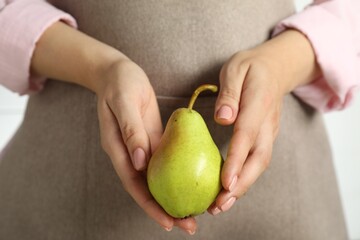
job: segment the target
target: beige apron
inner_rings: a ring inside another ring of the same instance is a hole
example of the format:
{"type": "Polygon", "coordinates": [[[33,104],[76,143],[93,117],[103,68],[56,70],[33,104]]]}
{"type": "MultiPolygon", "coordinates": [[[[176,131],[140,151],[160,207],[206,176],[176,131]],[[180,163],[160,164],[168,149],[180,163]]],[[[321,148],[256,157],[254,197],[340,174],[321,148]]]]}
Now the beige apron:
{"type": "MultiPolygon", "coordinates": [[[[81,87],[49,80],[44,91],[30,98],[24,121],[0,163],[0,239],[12,240],[25,239],[31,240],[54,239],[94,240],[137,239],[185,239],[187,235],[176,229],[170,233],[166,232],[147,216],[124,190],[108,158],[100,147],[95,95],[81,87]]],[[[103,0],[53,0],[53,4],[73,15],[78,21],[81,30],[94,37],[119,49],[140,65],[148,75],[157,94],[164,124],[173,110],[186,105],[190,94],[201,83],[218,83],[219,67],[236,51],[249,48],[266,40],[273,25],[294,12],[293,2],[286,0],[223,0],[182,0],[103,0]]],[[[232,210],[215,217],[205,214],[198,217],[199,227],[194,239],[297,240],[346,240],[347,235],[328,143],[321,115],[303,104],[290,94],[285,98],[280,133],[274,146],[273,159],[269,168],[243,198],[237,201],[232,210]]],[[[216,142],[224,154],[232,131],[231,127],[220,127],[213,122],[214,97],[203,97],[194,106],[205,118],[216,142]]]]}

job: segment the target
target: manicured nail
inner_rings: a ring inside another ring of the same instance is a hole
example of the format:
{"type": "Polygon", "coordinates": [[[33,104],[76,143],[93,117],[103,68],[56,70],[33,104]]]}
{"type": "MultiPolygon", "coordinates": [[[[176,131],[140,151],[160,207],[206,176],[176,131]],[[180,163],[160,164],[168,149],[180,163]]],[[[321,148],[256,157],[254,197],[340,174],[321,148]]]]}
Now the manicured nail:
{"type": "Polygon", "coordinates": [[[195,230],[187,230],[187,231],[190,235],[194,235],[195,234],[195,230]]]}
{"type": "Polygon", "coordinates": [[[133,164],[136,170],[141,170],[145,168],[146,164],[145,153],[143,149],[139,148],[138,148],[134,151],[133,158],[133,164]]]}
{"type": "Polygon", "coordinates": [[[212,215],[214,215],[214,216],[220,213],[222,211],[217,207],[212,211],[212,215]]]}
{"type": "Polygon", "coordinates": [[[163,227],[165,230],[169,232],[172,231],[172,227],[163,227]]]}
{"type": "Polygon", "coordinates": [[[231,193],[234,189],[237,182],[238,177],[236,176],[234,176],[229,186],[229,190],[231,193]]]}
{"type": "Polygon", "coordinates": [[[232,207],[236,200],[236,198],[234,197],[232,197],[226,201],[221,207],[221,210],[224,212],[228,210],[232,207]]]}
{"type": "Polygon", "coordinates": [[[228,120],[231,119],[231,118],[233,114],[232,109],[228,106],[227,105],[223,105],[218,111],[217,114],[217,118],[220,119],[228,120]]]}

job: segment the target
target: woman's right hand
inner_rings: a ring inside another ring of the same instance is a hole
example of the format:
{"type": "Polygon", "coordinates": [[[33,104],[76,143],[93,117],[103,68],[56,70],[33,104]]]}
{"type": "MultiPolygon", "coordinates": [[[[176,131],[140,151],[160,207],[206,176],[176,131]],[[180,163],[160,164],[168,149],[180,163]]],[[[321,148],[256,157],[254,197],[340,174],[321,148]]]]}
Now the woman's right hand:
{"type": "Polygon", "coordinates": [[[47,29],[36,44],[36,48],[31,63],[32,73],[39,75],[74,83],[85,87],[95,92],[98,98],[98,114],[100,126],[101,142],[104,149],[109,156],[125,190],[129,193],[140,207],[152,218],[167,230],[171,230],[173,226],[177,226],[191,234],[196,231],[196,223],[194,218],[180,219],[175,219],[168,215],[157,203],[149,192],[146,179],[146,171],[147,163],[162,134],[162,127],[160,115],[154,91],[144,71],[137,65],[117,50],[68,26],[61,22],[57,22],[47,29]]]}
{"type": "Polygon", "coordinates": [[[163,130],[157,102],[153,89],[144,71],[135,63],[127,59],[122,59],[105,68],[98,77],[99,84],[95,84],[98,98],[98,114],[100,126],[101,138],[102,147],[109,156],[125,190],[129,193],[141,208],[164,228],[169,231],[176,225],[191,234],[195,233],[196,223],[193,218],[183,219],[175,219],[168,215],[157,203],[149,192],[146,179],[146,172],[147,164],[151,156],[152,152],[157,146],[160,140],[163,130]]]}

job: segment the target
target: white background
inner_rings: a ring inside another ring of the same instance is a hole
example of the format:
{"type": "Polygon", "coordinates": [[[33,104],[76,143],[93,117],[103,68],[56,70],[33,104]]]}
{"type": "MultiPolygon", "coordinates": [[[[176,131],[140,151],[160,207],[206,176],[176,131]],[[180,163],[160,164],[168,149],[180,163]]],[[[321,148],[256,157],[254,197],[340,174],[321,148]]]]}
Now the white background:
{"type": "MultiPolygon", "coordinates": [[[[360,97],[358,96],[352,106],[345,111],[326,114],[325,119],[329,134],[331,144],[333,148],[333,152],[336,170],[340,187],[341,196],[342,200],[349,232],[350,238],[360,240],[360,150],[360,97]]],[[[27,97],[20,97],[0,86],[0,149],[5,145],[21,122],[25,108],[27,97]]],[[[296,0],[297,9],[302,9],[304,5],[311,1],[303,0],[296,0]]]]}

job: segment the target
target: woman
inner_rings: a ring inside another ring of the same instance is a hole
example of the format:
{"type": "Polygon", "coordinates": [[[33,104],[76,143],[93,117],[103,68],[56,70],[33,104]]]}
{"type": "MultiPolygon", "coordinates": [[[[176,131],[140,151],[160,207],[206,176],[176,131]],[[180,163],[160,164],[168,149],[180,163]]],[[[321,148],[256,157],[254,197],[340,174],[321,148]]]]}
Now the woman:
{"type": "Polygon", "coordinates": [[[357,3],[334,1],[319,4],[278,23],[275,33],[283,32],[267,42],[270,30],[281,20],[294,13],[292,1],[230,1],[226,2],[210,1],[183,2],[175,1],[50,1],[53,6],[39,0],[25,1],[18,0],[4,5],[0,17],[8,20],[6,26],[2,21],[3,43],[2,82],[21,93],[42,89],[45,76],[49,79],[41,92],[30,97],[24,122],[5,151],[0,167],[0,236],[7,239],[119,239],[183,239],[183,234],[175,232],[169,234],[156,227],[155,222],[170,232],[175,225],[193,235],[197,226],[194,218],[175,219],[166,214],[153,199],[148,191],[144,175],[147,163],[162,134],[162,127],[173,110],[185,105],[194,88],[203,83],[215,83],[220,85],[219,97],[208,96],[199,99],[196,107],[205,118],[215,140],[226,159],[221,176],[223,189],[208,211],[217,217],[199,216],[198,237],[209,239],[333,239],[347,239],[328,143],[320,114],[287,93],[294,90],[298,97],[320,110],[340,109],[348,104],[358,80],[356,46],[351,43],[355,31],[340,28],[349,22],[341,16],[337,19],[326,12],[351,11],[357,3]],[[343,45],[342,56],[354,66],[333,66],[340,62],[331,48],[343,45]],[[330,27],[342,31],[331,45],[326,38],[330,27]],[[75,20],[64,11],[70,13],[77,21],[80,32],[66,25],[76,26],[75,20]],[[315,16],[320,18],[319,23],[310,19],[315,16]],[[278,136],[279,120],[282,128],[278,136]],[[111,164],[101,147],[111,159],[111,164]]]}

